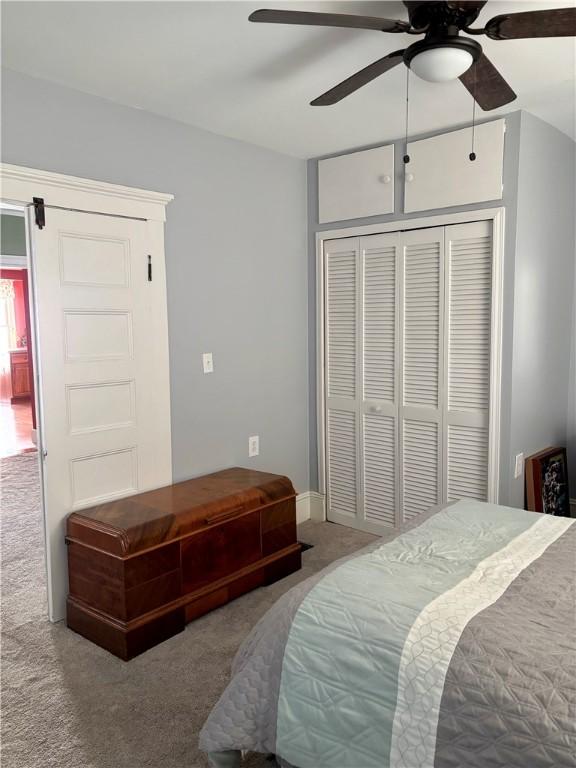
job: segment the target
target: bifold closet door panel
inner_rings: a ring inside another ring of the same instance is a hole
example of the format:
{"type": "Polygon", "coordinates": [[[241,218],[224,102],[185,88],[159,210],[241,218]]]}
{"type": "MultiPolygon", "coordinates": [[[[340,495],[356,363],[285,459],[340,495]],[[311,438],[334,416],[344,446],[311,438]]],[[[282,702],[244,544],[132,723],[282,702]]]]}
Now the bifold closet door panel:
{"type": "Polygon", "coordinates": [[[348,524],[353,524],[358,512],[358,495],[359,489],[358,474],[358,419],[355,411],[342,408],[329,407],[327,415],[327,432],[328,484],[327,488],[329,520],[338,521],[338,516],[348,518],[348,524]]]}
{"type": "Polygon", "coordinates": [[[424,418],[417,415],[413,417],[404,417],[402,423],[402,511],[404,520],[409,520],[439,503],[441,497],[440,474],[440,422],[431,418],[424,418]]]}
{"type": "Polygon", "coordinates": [[[362,374],[361,465],[363,470],[360,509],[366,523],[390,527],[399,524],[397,412],[398,372],[398,285],[399,233],[360,237],[362,329],[361,344],[362,374]]]}
{"type": "Polygon", "coordinates": [[[359,238],[346,238],[326,242],[325,247],[325,322],[326,428],[327,506],[329,519],[354,525],[358,514],[359,478],[359,420],[358,416],[359,386],[359,304],[358,300],[359,284],[359,238]]]}
{"type": "Polygon", "coordinates": [[[410,519],[438,503],[442,497],[441,476],[441,428],[443,391],[442,370],[444,343],[442,330],[444,319],[444,232],[443,227],[403,232],[400,281],[401,303],[400,329],[401,347],[400,461],[401,465],[400,498],[403,519],[410,519]]]}
{"type": "Polygon", "coordinates": [[[363,397],[365,401],[383,403],[395,404],[397,384],[396,345],[397,319],[397,256],[399,238],[398,233],[393,233],[360,238],[360,248],[363,271],[362,299],[363,311],[363,347],[362,351],[363,371],[363,397]]]}
{"type": "Polygon", "coordinates": [[[444,465],[446,499],[450,501],[462,498],[471,498],[485,501],[488,497],[490,375],[492,324],[492,297],[493,243],[491,222],[485,221],[446,227],[446,263],[447,321],[445,325],[445,342],[448,349],[445,364],[445,376],[447,383],[447,396],[445,400],[444,465]]]}

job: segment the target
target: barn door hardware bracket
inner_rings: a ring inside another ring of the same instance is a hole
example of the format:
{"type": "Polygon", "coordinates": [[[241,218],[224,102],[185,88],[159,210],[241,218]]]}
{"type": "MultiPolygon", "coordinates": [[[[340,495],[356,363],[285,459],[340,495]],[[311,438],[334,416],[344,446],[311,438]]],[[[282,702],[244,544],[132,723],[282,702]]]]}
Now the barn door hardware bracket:
{"type": "Polygon", "coordinates": [[[44,199],[40,197],[33,197],[33,203],[35,214],[35,222],[39,229],[43,229],[45,226],[45,206],[44,199]]]}

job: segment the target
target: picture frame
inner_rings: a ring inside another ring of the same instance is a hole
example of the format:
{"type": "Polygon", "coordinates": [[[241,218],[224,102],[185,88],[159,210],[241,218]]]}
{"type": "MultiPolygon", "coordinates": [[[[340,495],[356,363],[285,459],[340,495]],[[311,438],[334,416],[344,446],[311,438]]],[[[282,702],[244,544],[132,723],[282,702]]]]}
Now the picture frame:
{"type": "Polygon", "coordinates": [[[527,458],[525,465],[525,505],[527,510],[560,516],[570,517],[570,498],[568,486],[568,474],[566,448],[562,447],[550,447],[527,458]]]}

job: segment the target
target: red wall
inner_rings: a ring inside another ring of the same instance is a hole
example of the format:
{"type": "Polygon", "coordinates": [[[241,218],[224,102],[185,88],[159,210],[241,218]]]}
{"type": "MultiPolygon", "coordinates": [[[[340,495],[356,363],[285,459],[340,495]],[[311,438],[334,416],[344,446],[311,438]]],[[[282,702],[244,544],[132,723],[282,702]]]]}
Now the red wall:
{"type": "Polygon", "coordinates": [[[31,403],[33,427],[36,428],[36,418],[34,388],[34,378],[32,366],[31,343],[30,335],[28,331],[30,319],[30,311],[28,289],[28,270],[22,270],[0,269],[0,278],[13,280],[15,293],[14,305],[15,311],[15,320],[18,339],[26,335],[29,354],[31,381],[31,403]]]}
{"type": "Polygon", "coordinates": [[[15,319],[16,328],[18,339],[25,335],[27,337],[27,329],[25,311],[24,288],[22,279],[14,282],[15,297],[14,301],[15,319]]]}
{"type": "MultiPolygon", "coordinates": [[[[0,278],[14,280],[14,286],[15,296],[14,303],[15,319],[17,335],[19,339],[25,334],[28,339],[27,326],[27,270],[20,270],[0,269],[0,278]]],[[[22,346],[19,342],[17,346],[22,346]]]]}

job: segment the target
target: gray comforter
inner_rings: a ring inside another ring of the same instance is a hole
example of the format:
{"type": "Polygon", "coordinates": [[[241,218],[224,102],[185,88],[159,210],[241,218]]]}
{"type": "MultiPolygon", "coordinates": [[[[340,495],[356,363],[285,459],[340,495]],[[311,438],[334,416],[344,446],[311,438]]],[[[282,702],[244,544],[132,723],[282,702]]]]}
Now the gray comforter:
{"type": "Polygon", "coordinates": [[[575,521],[464,500],[416,520],[357,553],[330,566],[286,593],[255,627],[235,658],[232,679],[201,731],[200,744],[215,766],[239,766],[242,749],[276,754],[281,764],[306,768],[570,768],[576,767],[576,528],[575,521]]]}

